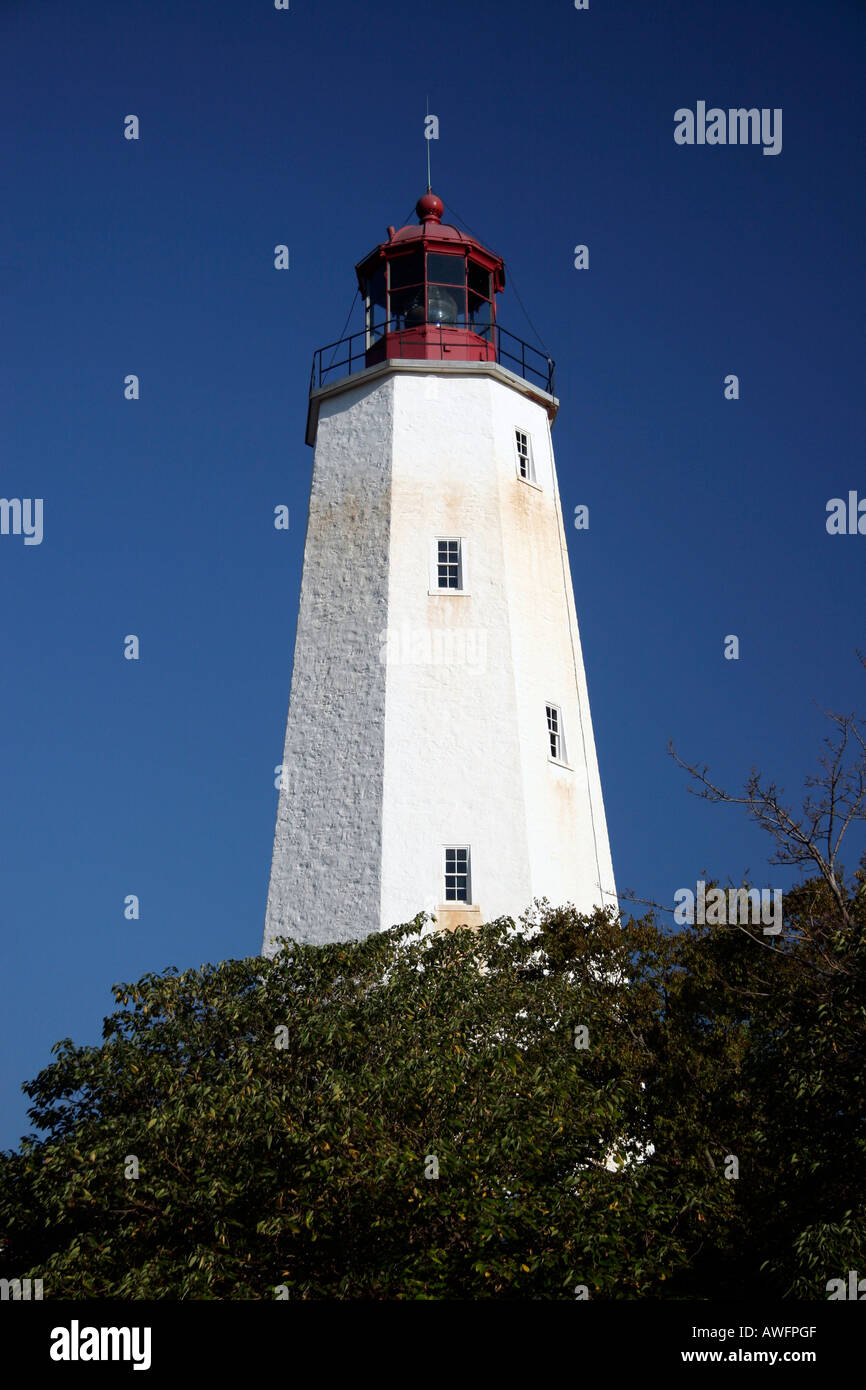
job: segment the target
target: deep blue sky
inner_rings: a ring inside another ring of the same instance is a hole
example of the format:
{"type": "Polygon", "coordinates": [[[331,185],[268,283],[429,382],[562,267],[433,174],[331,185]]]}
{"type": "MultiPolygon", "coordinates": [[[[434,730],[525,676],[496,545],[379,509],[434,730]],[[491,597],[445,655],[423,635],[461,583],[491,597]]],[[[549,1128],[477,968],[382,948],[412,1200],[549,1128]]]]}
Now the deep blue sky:
{"type": "Polygon", "coordinates": [[[697,803],[666,753],[667,738],[736,787],[755,763],[795,794],[824,734],[818,704],[844,710],[866,705],[854,648],[862,647],[865,538],[826,535],[826,500],[865,486],[863,359],[864,166],[861,103],[866,13],[862,4],[596,0],[582,13],[569,0],[359,4],[296,0],[287,14],[264,0],[79,5],[6,1],[0,12],[2,403],[2,496],[44,498],[44,543],[0,535],[2,606],[0,917],[2,928],[0,1145],[12,1145],[28,1127],[20,1084],[48,1061],[56,1038],[98,1041],[112,981],[258,951],[263,925],[312,457],[303,437],[312,349],[338,336],[354,293],[353,263],[409,214],[425,183],[424,102],[442,123],[432,151],[434,189],[506,260],[512,278],[500,303],[501,323],[533,341],[512,285],[557,362],[561,412],[553,433],[565,513],[588,503],[591,530],[568,537],[618,886],[667,902],[701,873],[786,886],[788,878],[766,868],[767,842],[735,811],[697,803]],[[673,111],[697,103],[783,108],[783,152],[774,158],[753,147],[677,147],[673,111]],[[141,375],[141,401],[123,401],[123,377],[141,375]],[[740,662],[722,659],[724,634],[740,635],[740,662]],[[290,245],[292,270],[274,271],[273,246],[290,245]],[[140,635],[141,661],[122,659],[125,634],[140,635]],[[276,503],[292,509],[288,534],[271,526],[276,503]],[[590,245],[590,271],[573,269],[574,244],[590,245]],[[723,400],[726,373],[740,375],[741,400],[723,400]],[[125,894],[141,896],[141,920],[124,920],[125,894]],[[137,144],[122,138],[128,112],[142,121],[137,144]]]}

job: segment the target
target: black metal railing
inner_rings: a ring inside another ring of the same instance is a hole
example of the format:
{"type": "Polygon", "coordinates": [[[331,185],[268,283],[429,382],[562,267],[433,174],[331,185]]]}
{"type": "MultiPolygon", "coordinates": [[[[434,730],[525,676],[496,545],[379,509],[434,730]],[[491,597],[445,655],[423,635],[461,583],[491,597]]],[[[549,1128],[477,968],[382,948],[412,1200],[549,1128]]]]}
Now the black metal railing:
{"type": "Polygon", "coordinates": [[[364,330],[317,349],[313,357],[310,388],[312,392],[340,378],[386,360],[403,359],[409,360],[496,361],[527,381],[539,386],[551,395],[555,395],[555,363],[551,358],[498,325],[447,325],[430,323],[410,328],[387,325],[377,326],[375,338],[364,330]],[[467,330],[479,340],[476,344],[466,340],[467,330]],[[438,353],[431,354],[431,349],[438,349],[438,353]]]}

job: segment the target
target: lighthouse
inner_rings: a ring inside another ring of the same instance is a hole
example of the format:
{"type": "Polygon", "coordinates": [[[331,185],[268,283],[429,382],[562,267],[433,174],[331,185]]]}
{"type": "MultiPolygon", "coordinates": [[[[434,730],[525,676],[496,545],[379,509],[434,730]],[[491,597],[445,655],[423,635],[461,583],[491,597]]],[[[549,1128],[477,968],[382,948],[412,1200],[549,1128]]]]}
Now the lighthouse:
{"type": "Polygon", "coordinates": [[[539,896],[586,911],[617,901],[551,435],[558,408],[552,361],[501,326],[497,301],[506,284],[503,259],[443,219],[443,202],[429,190],[417,203],[418,224],[395,229],[355,266],[364,308],[364,330],[314,352],[306,438],[315,451],[263,948],[271,956],[285,938],[315,944],[360,939],[428,910],[442,929],[519,915],[539,896]]]}

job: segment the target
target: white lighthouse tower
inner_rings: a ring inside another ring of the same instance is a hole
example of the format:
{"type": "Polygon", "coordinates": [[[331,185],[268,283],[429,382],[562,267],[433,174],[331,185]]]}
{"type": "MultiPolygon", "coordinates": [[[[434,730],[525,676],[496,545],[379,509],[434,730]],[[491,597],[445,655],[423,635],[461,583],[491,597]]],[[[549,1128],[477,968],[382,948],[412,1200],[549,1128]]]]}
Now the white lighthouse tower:
{"type": "Polygon", "coordinates": [[[442,927],[519,915],[537,896],[584,910],[617,902],[551,439],[556,410],[552,362],[499,326],[496,299],[505,282],[503,259],[441,220],[444,204],[430,191],[417,202],[419,224],[394,230],[356,268],[366,314],[365,331],[315,353],[306,441],[315,448],[290,698],[263,947],[266,956],[286,937],[310,943],[357,939],[431,910],[442,927]]]}

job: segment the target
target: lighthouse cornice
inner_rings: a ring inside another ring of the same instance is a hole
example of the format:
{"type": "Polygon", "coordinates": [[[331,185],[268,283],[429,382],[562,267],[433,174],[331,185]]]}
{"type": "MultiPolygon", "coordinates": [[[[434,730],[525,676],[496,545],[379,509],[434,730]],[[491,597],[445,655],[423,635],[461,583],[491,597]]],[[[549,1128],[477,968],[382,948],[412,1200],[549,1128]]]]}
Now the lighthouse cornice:
{"type": "Polygon", "coordinates": [[[390,359],[356,372],[310,391],[306,431],[306,444],[315,446],[320,407],[325,400],[370,384],[384,377],[395,375],[435,375],[445,377],[486,377],[497,381],[538,404],[545,410],[551,423],[555,420],[560,403],[558,398],[495,361],[446,361],[435,359],[390,359]]]}

